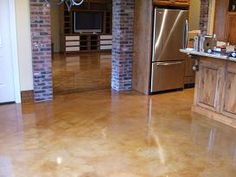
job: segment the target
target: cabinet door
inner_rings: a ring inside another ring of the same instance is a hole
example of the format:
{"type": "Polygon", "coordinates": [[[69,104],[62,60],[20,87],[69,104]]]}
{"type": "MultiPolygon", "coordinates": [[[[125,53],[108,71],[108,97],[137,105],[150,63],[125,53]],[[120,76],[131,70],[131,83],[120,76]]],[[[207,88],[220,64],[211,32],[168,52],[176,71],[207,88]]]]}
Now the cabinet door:
{"type": "Polygon", "coordinates": [[[189,0],[175,0],[175,5],[178,6],[189,6],[190,3],[189,0]]]}
{"type": "Polygon", "coordinates": [[[236,42],[236,14],[229,14],[228,19],[228,41],[231,43],[229,44],[234,44],[235,46],[236,42]]]}
{"type": "Polygon", "coordinates": [[[167,6],[165,5],[174,6],[181,6],[186,7],[184,6],[189,6],[189,0],[153,0],[153,3],[157,5],[161,5],[165,6],[163,5],[167,6]]]}
{"type": "Polygon", "coordinates": [[[236,72],[235,67],[236,69],[236,63],[232,62],[228,62],[227,65],[226,73],[225,78],[224,88],[223,93],[222,110],[221,110],[224,115],[231,117],[236,119],[236,72]]]}
{"type": "Polygon", "coordinates": [[[175,1],[176,0],[153,0],[153,4],[158,5],[163,5],[164,6],[169,5],[173,5],[175,1]]]}
{"type": "Polygon", "coordinates": [[[199,71],[195,74],[197,74],[196,92],[195,99],[195,104],[202,107],[215,111],[219,111],[220,109],[220,105],[219,100],[220,102],[219,93],[222,91],[223,87],[224,64],[224,62],[217,61],[213,61],[215,60],[205,58],[206,59],[201,59],[200,63],[199,64],[199,71]]]}
{"type": "Polygon", "coordinates": [[[194,63],[194,59],[189,58],[186,54],[185,61],[185,84],[191,84],[195,83],[195,71],[193,69],[194,63]]]}

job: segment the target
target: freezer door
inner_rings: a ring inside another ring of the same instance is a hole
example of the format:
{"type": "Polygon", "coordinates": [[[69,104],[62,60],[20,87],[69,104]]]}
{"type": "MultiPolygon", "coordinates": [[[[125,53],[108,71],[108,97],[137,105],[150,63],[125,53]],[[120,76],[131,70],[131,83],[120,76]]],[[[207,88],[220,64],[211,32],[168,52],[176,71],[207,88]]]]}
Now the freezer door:
{"type": "Polygon", "coordinates": [[[156,62],[152,64],[152,69],[151,86],[151,90],[152,94],[154,92],[165,91],[175,89],[184,88],[184,61],[175,61],[171,62],[156,62]]]}
{"type": "Polygon", "coordinates": [[[187,43],[188,29],[188,10],[165,9],[164,9],[157,8],[155,9],[154,20],[154,25],[153,44],[153,48],[152,61],[165,61],[182,60],[183,56],[184,55],[179,52],[179,49],[185,48],[187,43]]]}

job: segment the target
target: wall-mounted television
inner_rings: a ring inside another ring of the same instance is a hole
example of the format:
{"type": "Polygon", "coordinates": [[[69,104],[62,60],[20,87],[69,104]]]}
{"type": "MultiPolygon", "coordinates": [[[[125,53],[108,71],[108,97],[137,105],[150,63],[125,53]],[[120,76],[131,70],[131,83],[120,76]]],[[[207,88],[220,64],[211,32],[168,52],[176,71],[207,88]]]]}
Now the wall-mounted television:
{"type": "Polygon", "coordinates": [[[101,33],[103,28],[103,12],[74,12],[74,32],[77,33],[101,33]]]}

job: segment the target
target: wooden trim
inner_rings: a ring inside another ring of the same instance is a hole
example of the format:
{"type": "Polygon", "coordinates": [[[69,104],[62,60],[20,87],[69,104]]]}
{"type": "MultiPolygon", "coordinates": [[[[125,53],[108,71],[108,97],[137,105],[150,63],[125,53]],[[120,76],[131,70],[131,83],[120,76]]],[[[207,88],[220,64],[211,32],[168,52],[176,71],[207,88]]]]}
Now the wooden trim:
{"type": "Polygon", "coordinates": [[[192,109],[193,112],[200,114],[207,117],[208,118],[212,119],[227,125],[232,127],[235,128],[236,128],[236,120],[224,115],[218,113],[213,111],[210,111],[204,108],[197,106],[193,106],[192,109]]]}
{"type": "Polygon", "coordinates": [[[21,103],[20,88],[20,81],[18,57],[17,44],[16,24],[16,18],[15,5],[15,1],[13,0],[9,0],[9,9],[10,15],[9,19],[10,23],[11,43],[12,47],[12,60],[13,68],[14,82],[14,86],[15,102],[17,103],[21,103]]]}
{"type": "Polygon", "coordinates": [[[21,97],[22,103],[30,103],[34,102],[34,94],[33,90],[28,90],[30,91],[22,91],[21,93],[21,97]]]}
{"type": "Polygon", "coordinates": [[[152,50],[153,18],[153,4],[152,0],[135,0],[135,13],[134,42],[134,47],[133,68],[133,72],[132,85],[133,89],[137,91],[145,94],[149,94],[150,77],[151,61],[152,50]]]}

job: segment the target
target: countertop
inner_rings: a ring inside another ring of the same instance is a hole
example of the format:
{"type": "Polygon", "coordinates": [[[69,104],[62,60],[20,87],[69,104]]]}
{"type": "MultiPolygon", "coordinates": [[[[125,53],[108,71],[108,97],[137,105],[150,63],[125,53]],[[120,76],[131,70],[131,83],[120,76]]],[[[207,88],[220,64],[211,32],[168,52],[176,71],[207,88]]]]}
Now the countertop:
{"type": "Polygon", "coordinates": [[[187,49],[180,49],[180,52],[185,53],[189,55],[194,55],[208,57],[219,59],[232,61],[236,62],[236,58],[230,57],[226,56],[228,55],[223,55],[219,53],[212,53],[200,52],[193,50],[195,49],[189,48],[185,48],[187,49]]]}

